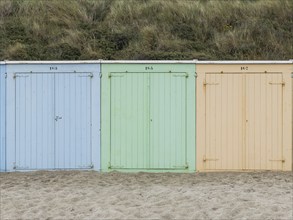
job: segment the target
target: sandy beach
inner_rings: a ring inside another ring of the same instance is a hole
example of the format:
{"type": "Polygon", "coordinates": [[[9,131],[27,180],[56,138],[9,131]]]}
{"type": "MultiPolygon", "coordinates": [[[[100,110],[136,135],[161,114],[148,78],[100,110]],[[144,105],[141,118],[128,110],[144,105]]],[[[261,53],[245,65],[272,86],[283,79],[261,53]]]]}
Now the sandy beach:
{"type": "Polygon", "coordinates": [[[101,173],[89,171],[41,171],[36,172],[16,173],[0,173],[1,219],[287,219],[293,219],[293,172],[262,172],[240,173],[195,173],[189,174],[167,173],[121,173],[117,172],[107,173],[101,173]]]}

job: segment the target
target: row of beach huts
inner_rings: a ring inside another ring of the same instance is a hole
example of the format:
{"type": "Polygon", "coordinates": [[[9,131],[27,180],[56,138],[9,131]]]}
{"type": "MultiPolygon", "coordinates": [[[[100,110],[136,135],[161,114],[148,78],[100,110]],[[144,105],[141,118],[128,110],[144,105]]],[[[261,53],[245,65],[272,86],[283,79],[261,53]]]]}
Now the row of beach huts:
{"type": "Polygon", "coordinates": [[[80,169],[102,171],[155,172],[233,171],[266,170],[292,171],[293,145],[292,132],[293,110],[293,60],[283,61],[116,61],[0,61],[0,170],[4,172],[37,170],[80,169]]]}

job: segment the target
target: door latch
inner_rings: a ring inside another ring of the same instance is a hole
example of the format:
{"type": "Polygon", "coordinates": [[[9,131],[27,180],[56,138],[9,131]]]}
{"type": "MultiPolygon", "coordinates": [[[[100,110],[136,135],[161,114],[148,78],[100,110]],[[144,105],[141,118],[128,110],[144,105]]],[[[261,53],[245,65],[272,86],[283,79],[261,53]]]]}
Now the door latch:
{"type": "Polygon", "coordinates": [[[274,82],[270,81],[269,84],[272,85],[280,85],[285,86],[285,82],[281,81],[283,82],[274,82]]]}
{"type": "Polygon", "coordinates": [[[205,81],[207,80],[204,80],[203,85],[203,86],[212,85],[219,85],[219,83],[215,82],[209,83],[205,81]]]}
{"type": "Polygon", "coordinates": [[[55,119],[55,121],[59,121],[57,120],[62,119],[62,117],[58,116],[56,116],[55,119]]]}
{"type": "Polygon", "coordinates": [[[275,162],[280,162],[285,163],[285,159],[271,159],[268,161],[275,162]]]}
{"type": "Polygon", "coordinates": [[[216,158],[206,158],[206,156],[203,157],[203,162],[212,161],[216,161],[220,159],[216,158]]]}

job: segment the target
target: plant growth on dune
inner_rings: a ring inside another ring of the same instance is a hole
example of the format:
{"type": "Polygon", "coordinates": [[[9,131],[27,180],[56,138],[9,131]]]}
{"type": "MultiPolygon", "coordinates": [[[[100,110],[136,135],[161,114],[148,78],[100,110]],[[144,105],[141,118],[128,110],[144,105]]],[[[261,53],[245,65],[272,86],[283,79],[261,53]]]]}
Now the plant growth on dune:
{"type": "Polygon", "coordinates": [[[287,0],[261,0],[255,1],[245,0],[227,1],[197,0],[166,0],[162,1],[152,0],[17,0],[1,0],[0,5],[0,59],[21,60],[67,60],[90,59],[229,59],[289,59],[293,57],[293,1],[287,0]]]}

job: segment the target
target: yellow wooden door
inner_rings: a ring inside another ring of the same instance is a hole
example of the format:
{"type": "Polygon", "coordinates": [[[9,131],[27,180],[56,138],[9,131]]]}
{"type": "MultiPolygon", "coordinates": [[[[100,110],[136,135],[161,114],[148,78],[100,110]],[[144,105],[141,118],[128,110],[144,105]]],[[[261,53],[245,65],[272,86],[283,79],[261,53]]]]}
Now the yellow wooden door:
{"type": "Polygon", "coordinates": [[[243,169],[243,154],[244,134],[245,124],[243,123],[244,107],[244,94],[245,90],[244,83],[244,75],[240,74],[228,74],[212,73],[210,74],[206,74],[204,84],[204,89],[206,94],[205,107],[206,111],[205,118],[205,135],[206,133],[205,142],[205,155],[203,159],[204,163],[204,169],[209,170],[236,170],[243,169]]]}
{"type": "Polygon", "coordinates": [[[245,169],[254,170],[282,170],[284,161],[282,149],[283,149],[283,86],[284,86],[283,82],[282,73],[269,74],[263,73],[261,74],[246,74],[245,79],[246,83],[246,131],[245,160],[245,169]]]}
{"type": "Polygon", "coordinates": [[[261,170],[259,169],[279,170],[283,169],[283,122],[283,81],[281,73],[207,73],[203,84],[205,95],[205,150],[203,159],[205,170],[261,170]]]}

